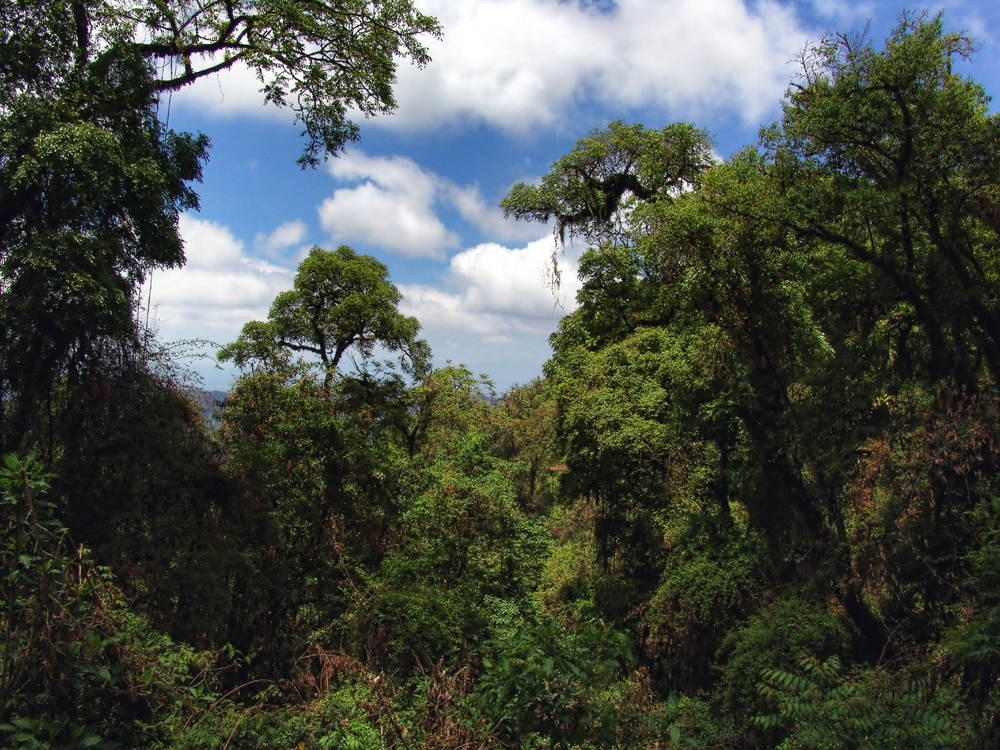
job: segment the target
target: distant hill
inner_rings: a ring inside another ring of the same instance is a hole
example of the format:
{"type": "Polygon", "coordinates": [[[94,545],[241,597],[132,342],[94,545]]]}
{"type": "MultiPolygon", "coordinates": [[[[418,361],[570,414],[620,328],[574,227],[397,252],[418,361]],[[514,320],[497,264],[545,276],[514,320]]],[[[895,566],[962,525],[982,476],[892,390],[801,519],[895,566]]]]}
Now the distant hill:
{"type": "Polygon", "coordinates": [[[207,390],[196,389],[191,394],[201,407],[203,417],[210,426],[215,427],[219,425],[220,421],[219,417],[222,406],[229,396],[229,391],[213,390],[207,390]]]}

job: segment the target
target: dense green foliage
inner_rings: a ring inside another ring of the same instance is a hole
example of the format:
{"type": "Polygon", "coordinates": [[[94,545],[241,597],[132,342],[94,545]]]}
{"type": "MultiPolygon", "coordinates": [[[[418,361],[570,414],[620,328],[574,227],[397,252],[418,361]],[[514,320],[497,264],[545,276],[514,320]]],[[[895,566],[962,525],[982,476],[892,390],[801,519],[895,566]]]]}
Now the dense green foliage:
{"type": "Polygon", "coordinates": [[[0,365],[0,451],[27,449],[33,442],[55,441],[64,402],[86,399],[96,380],[119,377],[149,353],[136,325],[137,289],[150,270],[183,264],[182,244],[177,229],[179,212],[199,206],[191,183],[200,179],[210,144],[205,136],[171,132],[158,116],[160,99],[200,78],[240,63],[258,71],[268,101],[293,108],[308,137],[302,163],[313,164],[357,138],[357,126],[346,117],[350,107],[369,116],[395,108],[391,89],[398,59],[408,57],[421,66],[429,60],[419,35],[440,33],[436,20],[416,11],[408,0],[219,2],[176,0],[1,0],[0,11],[0,365]]]}
{"type": "Polygon", "coordinates": [[[331,253],[314,246],[299,268],[292,290],[280,294],[272,305],[267,322],[252,322],[245,325],[238,340],[220,351],[221,361],[231,360],[243,370],[273,370],[286,366],[290,352],[311,354],[319,357],[325,371],[324,382],[328,388],[342,358],[347,353],[357,354],[362,360],[360,368],[364,376],[376,346],[400,354],[399,367],[405,373],[418,376],[426,372],[429,351],[426,343],[415,338],[420,325],[415,318],[404,317],[396,308],[403,296],[389,280],[386,267],[369,256],[357,256],[351,248],[343,246],[331,253]]]}
{"type": "MultiPolygon", "coordinates": [[[[1000,391],[1000,300],[998,288],[1000,125],[979,85],[952,73],[952,59],[973,49],[969,40],[944,33],[941,18],[906,16],[883,51],[848,36],[832,38],[803,56],[803,74],[758,144],[719,162],[707,134],[685,123],[654,130],[618,122],[585,138],[535,186],[516,185],[502,206],[515,219],[556,220],[556,232],[586,238],[578,308],[561,322],[543,378],[501,394],[462,365],[431,369],[429,352],[383,265],[348,248],[313,249],[264,322],[251,322],[223,352],[243,373],[210,424],[151,344],[141,348],[132,319],[133,285],[149,267],[180,262],[175,223],[205,156],[203,139],[166,133],[147,100],[156,84],[129,37],[102,36],[96,56],[136,85],[94,89],[89,102],[111,101],[111,119],[67,106],[43,117],[32,109],[82,91],[69,4],[6,3],[4,19],[51,20],[47,53],[28,39],[4,43],[3,137],[13,145],[0,163],[4,194],[25,202],[3,225],[3,439],[10,452],[0,473],[0,737],[14,747],[286,748],[663,747],[788,748],[993,748],[1000,739],[1000,391]],[[122,159],[100,164],[89,156],[88,138],[117,143],[122,159]],[[34,263],[56,271],[32,277],[34,263]]],[[[207,33],[229,42],[225,13],[256,8],[263,28],[306,3],[153,4],[149,24],[167,35],[171,13],[201,12],[207,33]]],[[[141,3],[107,6],[119,21],[141,3]]]]}

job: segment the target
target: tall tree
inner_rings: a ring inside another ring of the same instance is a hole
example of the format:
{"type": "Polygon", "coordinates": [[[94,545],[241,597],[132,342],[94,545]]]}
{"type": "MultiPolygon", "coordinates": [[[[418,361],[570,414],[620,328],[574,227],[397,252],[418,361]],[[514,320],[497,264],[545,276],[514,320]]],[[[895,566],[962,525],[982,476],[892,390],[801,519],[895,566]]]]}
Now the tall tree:
{"type": "Polygon", "coordinates": [[[408,0],[369,1],[203,0],[0,0],[0,332],[0,442],[7,447],[39,438],[38,406],[53,401],[53,382],[66,375],[72,383],[94,365],[133,362],[139,346],[132,317],[137,286],[152,268],[181,265],[184,259],[177,223],[179,212],[198,207],[191,182],[199,179],[208,151],[208,138],[171,132],[157,118],[159,98],[212,73],[243,63],[258,72],[267,102],[291,107],[307,135],[303,166],[335,152],[359,132],[346,116],[351,108],[370,116],[395,107],[391,89],[398,58],[409,58],[421,66],[429,60],[419,35],[440,33],[435,20],[418,12],[408,0]]]}
{"type": "Polygon", "coordinates": [[[1000,118],[988,114],[983,89],[953,72],[951,58],[969,52],[969,41],[943,32],[940,18],[906,17],[882,51],[847,36],[832,38],[807,56],[804,78],[789,91],[782,122],[765,133],[760,149],[745,149],[723,164],[707,167],[680,188],[666,183],[646,194],[636,165],[608,147],[625,132],[617,124],[582,141],[535,187],[517,186],[504,203],[516,217],[549,219],[597,244],[581,260],[580,308],[561,322],[547,370],[556,404],[555,427],[566,458],[560,484],[565,495],[593,506],[594,530],[614,587],[603,607],[611,616],[632,617],[672,688],[699,689],[711,684],[718,637],[755,611],[764,569],[774,585],[836,595],[861,657],[876,660],[900,644],[922,648],[948,621],[944,611],[956,593],[973,506],[993,496],[972,477],[995,477],[987,450],[997,378],[997,137],[1000,118]],[[698,601],[692,590],[714,592],[698,601]]]}
{"type": "Polygon", "coordinates": [[[804,238],[817,239],[843,249],[879,281],[879,298],[870,303],[895,331],[894,347],[899,365],[917,368],[933,380],[956,377],[967,389],[975,384],[978,363],[984,360],[995,382],[1000,382],[1000,303],[994,286],[999,272],[996,249],[1000,211],[1000,118],[988,114],[989,98],[980,85],[953,72],[953,58],[970,55],[974,43],[961,35],[944,33],[941,17],[905,16],[883,51],[850,36],[831,37],[804,58],[804,82],[790,91],[782,124],[767,132],[764,143],[771,156],[779,190],[788,197],[786,221],[804,238]]]}
{"type": "Polygon", "coordinates": [[[315,246],[300,265],[292,290],[279,294],[273,303],[266,322],[252,322],[245,325],[238,340],[219,351],[221,361],[231,360],[241,368],[271,367],[283,361],[288,352],[311,354],[319,358],[328,388],[344,354],[353,349],[365,360],[371,359],[377,347],[400,354],[400,365],[404,371],[417,376],[425,374],[429,357],[429,349],[424,341],[417,338],[419,324],[415,318],[402,315],[396,308],[403,296],[389,280],[385,265],[369,256],[357,255],[350,247],[342,246],[332,253],[315,246]]]}
{"type": "Polygon", "coordinates": [[[168,132],[158,121],[150,98],[154,72],[119,39],[125,32],[105,28],[99,38],[107,48],[96,60],[88,57],[88,25],[78,26],[71,6],[64,3],[4,3],[0,11],[4,35],[0,81],[0,232],[0,413],[9,421],[3,430],[5,447],[14,448],[32,429],[40,401],[51,402],[54,379],[65,376],[76,383],[89,367],[128,360],[138,347],[132,317],[135,288],[150,268],[177,265],[184,259],[177,227],[178,212],[197,207],[197,197],[188,184],[200,177],[208,146],[206,137],[168,132]],[[29,32],[38,31],[41,44],[29,32]]]}
{"type": "Polygon", "coordinates": [[[684,123],[674,123],[660,130],[647,130],[641,124],[629,125],[617,120],[604,130],[594,131],[577,143],[572,151],[553,164],[550,172],[542,178],[540,185],[516,184],[501,204],[505,217],[535,221],[555,220],[555,230],[563,240],[567,231],[595,246],[606,243],[628,244],[635,231],[631,210],[637,204],[676,196],[696,186],[701,176],[715,161],[711,139],[706,132],[684,123]]]}

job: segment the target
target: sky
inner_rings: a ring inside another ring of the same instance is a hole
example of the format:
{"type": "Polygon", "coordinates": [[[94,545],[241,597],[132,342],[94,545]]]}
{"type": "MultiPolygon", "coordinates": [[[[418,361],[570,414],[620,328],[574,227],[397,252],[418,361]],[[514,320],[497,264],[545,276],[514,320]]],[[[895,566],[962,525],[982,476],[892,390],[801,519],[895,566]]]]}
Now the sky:
{"type": "MultiPolygon", "coordinates": [[[[437,17],[444,30],[441,40],[425,39],[433,60],[423,70],[402,61],[394,91],[399,105],[394,114],[360,121],[361,140],[313,171],[295,164],[304,144],[290,111],[264,105],[254,74],[238,68],[204,79],[160,103],[160,116],[173,130],[206,133],[213,143],[199,192],[202,208],[179,219],[187,261],[183,268],[155,271],[142,289],[159,340],[204,339],[223,345],[235,340],[246,321],[264,320],[273,297],[292,286],[296,267],[314,244],[330,250],[344,243],[383,262],[404,296],[400,310],[419,319],[438,366],[450,361],[491,377],[500,391],[538,377],[550,353],[548,337],[575,306],[576,262],[584,247],[556,245],[551,226],[504,219],[498,204],[515,183],[536,181],[583,136],[618,119],[656,129],[680,120],[710,131],[722,158],[757,140],[759,129],[779,119],[782,96],[798,71],[797,58],[804,49],[831,33],[863,31],[880,48],[905,6],[888,2],[731,0],[415,0],[420,9],[437,17]],[[551,257],[555,249],[562,282],[553,287],[551,257]]],[[[943,11],[947,31],[965,31],[979,43],[979,52],[959,69],[1000,97],[1000,5],[991,0],[955,0],[926,9],[943,11]]],[[[206,358],[189,363],[209,389],[227,390],[237,373],[206,358]]]]}

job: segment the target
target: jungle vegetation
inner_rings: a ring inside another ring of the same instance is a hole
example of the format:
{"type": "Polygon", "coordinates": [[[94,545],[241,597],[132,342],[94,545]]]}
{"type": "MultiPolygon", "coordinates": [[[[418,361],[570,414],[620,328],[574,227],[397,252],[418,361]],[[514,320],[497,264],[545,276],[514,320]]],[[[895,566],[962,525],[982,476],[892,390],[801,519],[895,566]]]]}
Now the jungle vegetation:
{"type": "Polygon", "coordinates": [[[404,316],[386,266],[349,248],[311,250],[290,289],[219,354],[242,372],[211,421],[167,347],[147,337],[137,318],[137,288],[148,270],[184,262],[176,217],[193,207],[209,139],[167,130],[156,116],[156,95],[240,59],[273,76],[269,99],[298,102],[308,166],[357,134],[344,113],[388,111],[396,57],[427,61],[419,36],[439,29],[406,0],[224,3],[5,0],[0,3],[0,440],[0,743],[13,748],[732,748],[742,750],[996,748],[1000,737],[1000,123],[980,85],[953,72],[953,60],[974,53],[972,40],[945,32],[941,16],[906,15],[883,48],[855,36],[831,36],[805,54],[778,121],[732,158],[719,160],[709,134],[684,122],[657,129],[617,121],[583,139],[536,185],[516,185],[501,205],[514,220],[555,220],[557,236],[584,239],[579,306],[551,337],[552,355],[539,378],[501,394],[461,364],[434,369],[417,320],[404,316]]]}

